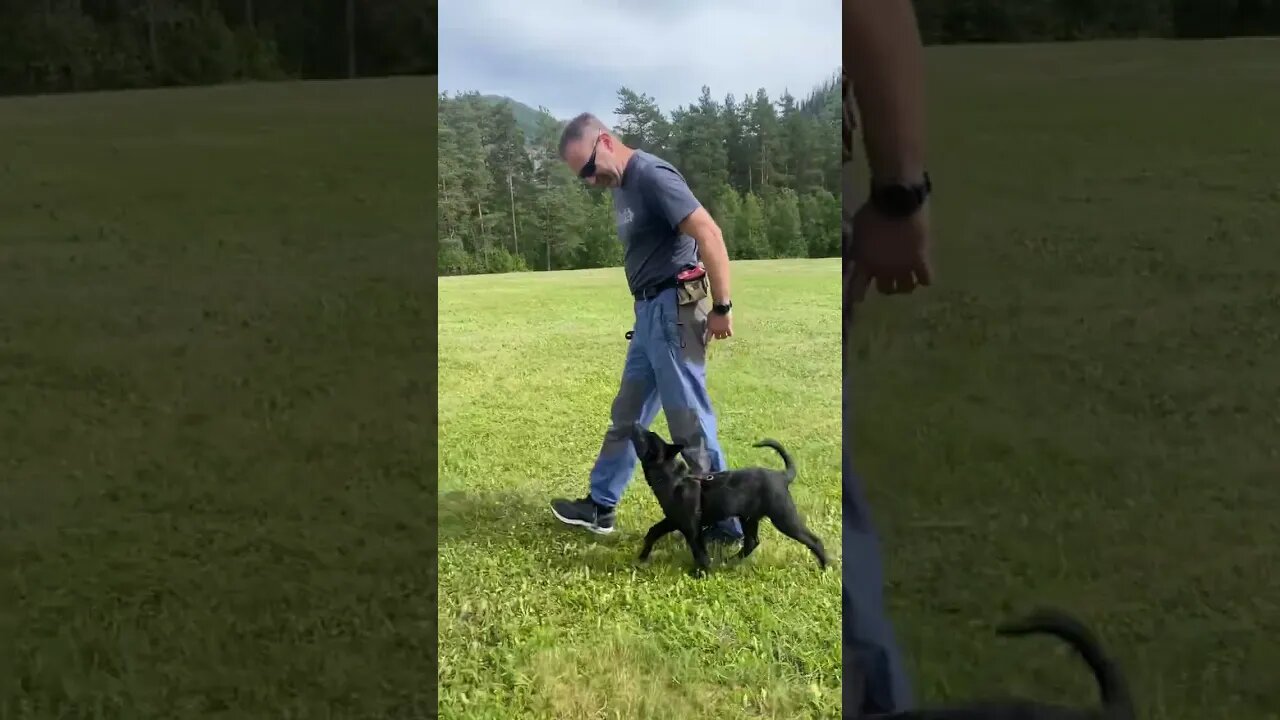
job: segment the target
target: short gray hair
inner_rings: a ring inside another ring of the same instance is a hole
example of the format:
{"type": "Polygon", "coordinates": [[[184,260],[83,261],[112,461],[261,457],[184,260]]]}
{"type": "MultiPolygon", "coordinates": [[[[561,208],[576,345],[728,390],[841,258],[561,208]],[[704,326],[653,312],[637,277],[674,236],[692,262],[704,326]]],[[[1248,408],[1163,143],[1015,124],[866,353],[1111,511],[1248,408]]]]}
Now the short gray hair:
{"type": "Polygon", "coordinates": [[[572,142],[579,140],[589,132],[609,132],[608,128],[593,114],[584,112],[570,120],[564,129],[559,142],[559,156],[563,159],[568,145],[572,142]]]}

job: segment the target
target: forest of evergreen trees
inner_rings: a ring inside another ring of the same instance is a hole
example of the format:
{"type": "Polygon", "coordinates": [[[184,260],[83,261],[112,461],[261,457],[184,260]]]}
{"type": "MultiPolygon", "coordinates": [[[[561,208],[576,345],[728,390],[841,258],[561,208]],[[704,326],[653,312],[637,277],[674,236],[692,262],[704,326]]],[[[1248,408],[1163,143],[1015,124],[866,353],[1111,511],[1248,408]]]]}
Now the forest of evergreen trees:
{"type": "MultiPolygon", "coordinates": [[[[838,76],[834,76],[799,101],[789,93],[772,100],[763,89],[741,99],[730,95],[718,102],[705,87],[698,101],[665,114],[649,96],[624,88],[618,91],[617,130],[623,143],[653,152],[675,164],[723,229],[732,259],[838,256],[839,252],[839,164],[840,94],[838,76]]],[[[439,273],[456,274],[619,266],[622,251],[614,225],[610,194],[583,184],[558,160],[557,147],[563,123],[540,111],[524,129],[516,117],[521,107],[476,93],[440,96],[438,181],[439,273]]]]}
{"type": "MultiPolygon", "coordinates": [[[[0,4],[0,95],[215,83],[250,79],[363,77],[393,74],[433,74],[436,70],[437,0],[3,0],[0,4]]],[[[1135,37],[1190,38],[1280,34],[1280,0],[914,0],[926,43],[1013,42],[1135,37]]]]}
{"type": "MultiPolygon", "coordinates": [[[[833,81],[799,102],[788,96],[770,100],[763,92],[716,102],[708,91],[694,104],[665,114],[649,98],[626,88],[620,90],[617,111],[623,142],[655,152],[676,164],[723,227],[732,258],[813,257],[837,255],[839,204],[838,171],[839,92],[833,81]]],[[[533,126],[522,128],[517,116],[525,109],[473,93],[441,98],[439,180],[440,273],[449,274],[598,267],[619,264],[621,251],[612,223],[609,194],[584,187],[555,158],[560,124],[543,114],[533,126]]],[[[1028,0],[914,0],[926,44],[1057,41],[1137,37],[1192,38],[1280,34],[1280,0],[1028,0]]]]}
{"type": "Polygon", "coordinates": [[[1280,0],[1017,0],[914,0],[923,37],[928,45],[979,42],[1023,42],[1145,37],[1170,38],[1197,38],[1280,34],[1280,0]]]}
{"type": "Polygon", "coordinates": [[[399,74],[434,74],[436,70],[436,0],[3,0],[0,4],[0,95],[210,84],[247,80],[365,77],[399,74]]]}
{"type": "MultiPolygon", "coordinates": [[[[5,0],[0,3],[0,95],[223,83],[247,80],[363,77],[436,73],[437,0],[5,0]]],[[[624,88],[619,93],[620,131],[625,142],[657,153],[677,164],[724,229],[734,258],[821,256],[837,254],[838,222],[837,148],[839,92],[833,79],[802,100],[756,94],[716,101],[707,90],[695,103],[665,113],[646,96],[624,88]]],[[[608,194],[586,188],[554,160],[559,126],[553,118],[472,94],[440,98],[440,264],[442,273],[593,267],[618,264],[621,250],[613,232],[608,194]]],[[[1010,42],[1136,37],[1188,38],[1280,34],[1280,0],[914,0],[925,43],[1010,42]]]]}

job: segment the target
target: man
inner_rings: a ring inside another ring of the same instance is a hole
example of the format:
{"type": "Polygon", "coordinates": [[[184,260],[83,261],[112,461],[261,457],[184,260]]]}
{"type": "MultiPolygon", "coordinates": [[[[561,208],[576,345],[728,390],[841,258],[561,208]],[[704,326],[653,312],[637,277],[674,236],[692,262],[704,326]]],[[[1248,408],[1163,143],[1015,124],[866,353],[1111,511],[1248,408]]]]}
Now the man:
{"type": "MultiPolygon", "coordinates": [[[[634,323],[609,426],[590,476],[588,495],[581,500],[553,499],[552,514],[562,522],[605,535],[615,529],[617,505],[633,475],[638,459],[630,438],[635,423],[649,428],[660,408],[665,412],[673,442],[684,447],[683,455],[693,472],[717,472],[728,468],[718,441],[716,419],[706,387],[706,348],[710,340],[732,336],[729,259],[720,228],[690,190],[681,174],[666,161],[642,150],[627,147],[597,118],[586,112],[569,122],[560,139],[559,156],[586,183],[612,189],[618,235],[623,245],[625,274],[634,302],[634,323]]],[[[743,536],[737,517],[708,529],[708,540],[737,541],[743,536]]]]}
{"type": "Polygon", "coordinates": [[[844,172],[845,176],[844,297],[845,322],[843,477],[843,612],[844,710],[846,717],[907,710],[912,703],[908,677],[883,601],[883,571],[878,540],[872,526],[861,482],[853,468],[852,374],[848,354],[848,335],[853,326],[854,306],[862,301],[872,281],[882,294],[908,293],[933,281],[927,251],[929,178],[924,168],[923,50],[911,0],[846,0],[844,6],[844,64],[847,74],[844,172]],[[863,136],[872,186],[866,200],[858,204],[853,186],[852,127],[854,101],[861,117],[863,136]]]}

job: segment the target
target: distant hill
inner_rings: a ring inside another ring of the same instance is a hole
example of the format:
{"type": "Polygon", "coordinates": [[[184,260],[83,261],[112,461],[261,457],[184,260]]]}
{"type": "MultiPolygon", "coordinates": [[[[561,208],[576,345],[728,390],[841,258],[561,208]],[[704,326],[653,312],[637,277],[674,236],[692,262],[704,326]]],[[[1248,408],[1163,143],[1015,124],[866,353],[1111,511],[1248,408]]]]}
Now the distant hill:
{"type": "Polygon", "coordinates": [[[539,118],[545,114],[523,103],[504,96],[494,95],[480,95],[481,100],[494,105],[505,103],[510,106],[515,117],[518,126],[525,135],[527,140],[531,140],[538,126],[539,118]]]}
{"type": "MultiPolygon", "coordinates": [[[[804,95],[796,97],[797,105],[801,112],[837,123],[842,116],[840,110],[842,99],[838,70],[834,75],[820,83],[804,95]]],[[[481,94],[479,99],[494,106],[505,103],[510,106],[515,117],[517,125],[525,135],[527,141],[532,142],[541,117],[545,114],[521,102],[505,96],[489,94],[481,94]]],[[[568,120],[557,120],[562,123],[568,120]]]]}

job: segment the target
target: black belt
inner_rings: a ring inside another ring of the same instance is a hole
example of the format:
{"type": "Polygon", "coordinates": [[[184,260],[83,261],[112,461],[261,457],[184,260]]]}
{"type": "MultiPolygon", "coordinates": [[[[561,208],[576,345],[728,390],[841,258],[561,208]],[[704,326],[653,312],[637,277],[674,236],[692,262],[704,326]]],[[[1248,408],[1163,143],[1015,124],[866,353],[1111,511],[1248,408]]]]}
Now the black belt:
{"type": "Polygon", "coordinates": [[[674,277],[661,282],[639,290],[633,293],[635,300],[640,301],[645,301],[650,300],[666,290],[678,287],[679,283],[674,277]]]}

